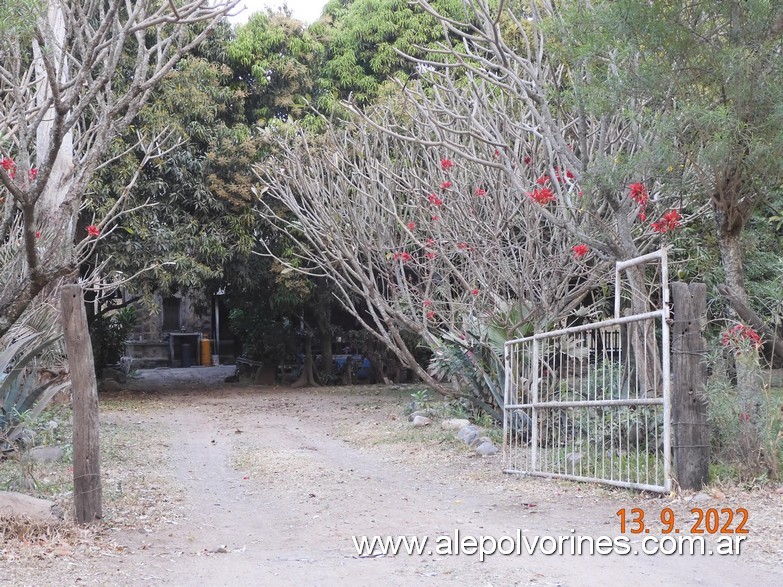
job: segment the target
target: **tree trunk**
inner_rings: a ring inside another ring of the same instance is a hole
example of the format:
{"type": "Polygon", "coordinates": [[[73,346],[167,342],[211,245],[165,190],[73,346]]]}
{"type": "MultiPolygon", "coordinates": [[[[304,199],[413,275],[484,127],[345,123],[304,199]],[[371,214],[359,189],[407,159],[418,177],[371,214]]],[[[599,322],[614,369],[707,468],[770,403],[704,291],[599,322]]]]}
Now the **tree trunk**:
{"type": "Polygon", "coordinates": [[[305,337],[304,362],[301,375],[292,385],[293,388],[299,388],[311,386],[315,387],[318,384],[315,382],[313,365],[312,342],[312,334],[308,332],[308,333],[305,337]]]}
{"type": "MultiPolygon", "coordinates": [[[[634,357],[629,357],[631,375],[635,373],[636,377],[630,377],[630,381],[636,381],[637,390],[630,390],[632,397],[649,398],[660,397],[662,393],[661,378],[662,365],[660,353],[656,337],[655,324],[651,319],[640,322],[628,323],[627,328],[627,334],[634,357]]],[[[639,314],[651,311],[652,305],[649,295],[650,289],[645,276],[644,265],[627,268],[626,273],[631,290],[631,314],[639,314]]]]}
{"type": "Polygon", "coordinates": [[[319,374],[321,378],[322,383],[327,383],[331,380],[331,376],[333,372],[333,356],[332,341],[331,318],[331,291],[328,284],[324,283],[319,288],[319,292],[317,298],[317,323],[321,357],[319,374]]]}
{"type": "MultiPolygon", "coordinates": [[[[734,359],[737,378],[738,401],[741,419],[744,423],[745,442],[751,447],[760,446],[761,406],[762,377],[757,352],[753,352],[754,357],[748,357],[749,353],[734,350],[734,359]]],[[[731,222],[729,216],[722,210],[716,207],[716,214],[718,242],[724,273],[725,285],[739,304],[749,306],[744,281],[743,256],[740,236],[744,225],[737,222],[731,222]]],[[[736,314],[731,306],[732,313],[736,314]]]]}
{"type": "MultiPolygon", "coordinates": [[[[75,227],[75,219],[78,209],[67,205],[65,209],[61,209],[68,196],[73,168],[73,135],[70,131],[64,134],[57,145],[52,143],[55,118],[57,115],[53,106],[49,106],[45,115],[36,129],[36,164],[40,167],[46,163],[52,151],[56,148],[56,156],[52,164],[51,172],[36,207],[37,216],[34,220],[35,224],[58,222],[56,230],[65,234],[61,244],[70,243],[75,227]]],[[[67,83],[69,76],[68,62],[62,59],[62,50],[65,40],[65,22],[62,8],[58,3],[50,2],[47,11],[48,26],[51,27],[53,44],[47,49],[53,53],[50,57],[57,67],[56,74],[59,78],[52,83],[61,84],[67,83]]],[[[33,42],[33,51],[36,62],[36,75],[38,86],[35,99],[38,107],[44,107],[52,94],[47,73],[42,62],[41,48],[38,43],[33,42]]]]}

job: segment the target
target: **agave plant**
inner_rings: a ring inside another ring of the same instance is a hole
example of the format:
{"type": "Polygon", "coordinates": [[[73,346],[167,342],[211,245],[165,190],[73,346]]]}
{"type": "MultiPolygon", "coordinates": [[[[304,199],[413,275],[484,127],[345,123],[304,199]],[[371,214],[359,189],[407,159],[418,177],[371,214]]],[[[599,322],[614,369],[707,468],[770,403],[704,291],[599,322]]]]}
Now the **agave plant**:
{"type": "Polygon", "coordinates": [[[532,334],[533,327],[526,307],[520,303],[510,303],[499,300],[491,316],[478,320],[470,316],[463,317],[461,332],[445,332],[433,345],[433,355],[428,369],[435,378],[455,383],[459,390],[469,398],[472,403],[497,419],[500,418],[503,401],[503,385],[505,373],[504,360],[504,345],[507,340],[532,334]]]}
{"type": "Polygon", "coordinates": [[[25,315],[22,323],[14,326],[0,341],[0,435],[8,444],[17,441],[22,434],[21,416],[25,415],[26,420],[35,419],[57,393],[66,388],[70,383],[58,367],[62,357],[62,336],[58,331],[55,309],[44,303],[25,315]]]}

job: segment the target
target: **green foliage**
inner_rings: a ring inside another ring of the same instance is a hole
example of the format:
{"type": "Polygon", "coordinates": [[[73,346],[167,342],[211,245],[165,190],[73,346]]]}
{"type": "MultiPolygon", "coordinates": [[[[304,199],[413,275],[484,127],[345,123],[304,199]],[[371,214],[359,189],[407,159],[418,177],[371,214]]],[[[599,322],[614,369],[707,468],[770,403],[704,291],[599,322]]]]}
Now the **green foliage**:
{"type": "Polygon", "coordinates": [[[571,69],[569,92],[572,105],[598,116],[623,112],[631,124],[639,125],[640,131],[654,129],[658,133],[654,148],[637,155],[637,164],[673,192],[683,191],[676,174],[672,175],[664,154],[677,155],[694,178],[686,190],[700,195],[703,201],[711,199],[728,216],[725,230],[740,230],[754,208],[778,187],[783,168],[783,64],[779,58],[782,37],[773,33],[781,11],[769,0],[755,0],[741,3],[731,0],[704,3],[619,1],[589,3],[563,2],[550,30],[558,39],[550,47],[571,69]]]}
{"type": "Polygon", "coordinates": [[[531,335],[534,330],[531,313],[522,302],[498,304],[490,318],[483,320],[464,318],[463,328],[458,332],[444,332],[434,346],[429,371],[436,379],[457,382],[461,392],[466,394],[473,401],[475,406],[499,420],[499,409],[503,404],[503,388],[505,379],[504,346],[506,341],[531,335]]]}
{"type": "Polygon", "coordinates": [[[415,403],[425,408],[430,399],[428,390],[424,389],[420,389],[410,394],[411,397],[415,403]]]}
{"type": "MultiPolygon", "coordinates": [[[[101,214],[115,204],[142,157],[138,148],[132,148],[139,132],[148,137],[165,129],[171,134],[168,143],[181,142],[170,153],[147,164],[128,202],[135,210],[124,217],[122,227],[101,239],[101,249],[111,255],[105,268],[129,275],[148,269],[134,284],[135,291],[150,297],[156,289],[166,293],[182,289],[196,290],[208,283],[222,280],[227,266],[246,260],[255,244],[255,221],[252,213],[253,191],[251,166],[259,158],[259,146],[250,129],[243,121],[242,92],[231,87],[232,71],[225,65],[194,57],[184,60],[163,82],[151,101],[138,117],[137,126],[113,144],[112,155],[119,157],[100,171],[92,185],[89,207],[101,214]]],[[[245,274],[235,270],[234,280],[241,280],[245,274]]]]}
{"type": "Polygon", "coordinates": [[[0,5],[0,34],[7,35],[15,35],[21,39],[28,40],[32,38],[33,27],[33,23],[44,14],[46,7],[46,2],[43,0],[4,0],[0,5]]]}
{"type": "Polygon", "coordinates": [[[255,13],[247,23],[238,27],[236,37],[228,46],[228,55],[232,61],[239,77],[246,87],[245,105],[248,122],[264,125],[273,117],[285,120],[290,116],[301,119],[308,105],[314,100],[315,76],[324,54],[324,46],[320,39],[299,21],[282,12],[255,13]]]}
{"type": "Polygon", "coordinates": [[[138,322],[136,308],[130,305],[115,311],[109,311],[94,317],[89,326],[96,374],[99,378],[104,367],[118,364],[125,351],[125,344],[133,330],[138,322]]]}
{"type": "MultiPolygon", "coordinates": [[[[322,20],[309,27],[312,34],[323,36],[327,52],[321,82],[321,106],[328,106],[330,99],[350,97],[359,106],[369,106],[379,93],[382,83],[388,78],[397,76],[405,79],[418,76],[415,65],[401,54],[440,60],[441,56],[427,51],[446,39],[439,20],[427,12],[420,5],[402,0],[357,0],[348,3],[341,0],[333,0],[325,6],[322,20]]],[[[434,0],[431,4],[434,9],[446,17],[463,22],[468,19],[464,4],[457,0],[434,0]]]]}

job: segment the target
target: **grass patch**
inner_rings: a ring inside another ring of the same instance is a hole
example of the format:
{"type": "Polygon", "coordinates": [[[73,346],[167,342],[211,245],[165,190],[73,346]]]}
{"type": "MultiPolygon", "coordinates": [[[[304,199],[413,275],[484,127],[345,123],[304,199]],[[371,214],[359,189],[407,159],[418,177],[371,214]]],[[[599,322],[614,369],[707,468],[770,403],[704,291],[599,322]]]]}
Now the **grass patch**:
{"type": "Polygon", "coordinates": [[[25,493],[39,497],[59,500],[71,493],[73,488],[72,475],[72,424],[70,407],[62,405],[55,405],[46,410],[34,421],[26,422],[26,427],[30,432],[31,441],[26,448],[17,450],[11,457],[0,462],[0,489],[25,493]],[[63,458],[55,462],[37,463],[30,459],[26,451],[36,446],[58,446],[63,448],[63,458]]]}
{"type": "MultiPolygon", "coordinates": [[[[169,432],[163,424],[151,423],[135,423],[123,415],[137,403],[151,409],[151,402],[126,402],[118,400],[114,404],[107,402],[101,407],[100,448],[103,506],[103,524],[109,526],[153,526],[157,524],[156,519],[167,516],[168,503],[181,500],[181,491],[175,486],[166,466],[169,432]]],[[[64,457],[58,462],[34,463],[23,451],[14,458],[0,461],[0,489],[19,492],[56,501],[66,513],[66,521],[73,517],[73,464],[71,411],[69,406],[55,406],[29,425],[35,433],[34,440],[36,446],[53,445],[64,447],[64,457]]],[[[7,521],[4,529],[11,535],[27,536],[26,524],[21,520],[18,526],[11,527],[7,521]]],[[[39,532],[31,526],[29,532],[39,532]]]]}
{"type": "Polygon", "coordinates": [[[437,444],[456,442],[456,437],[452,431],[442,429],[433,422],[431,425],[417,428],[409,425],[405,425],[389,431],[386,435],[377,437],[372,444],[376,445],[389,444],[412,444],[416,443],[437,444]]]}
{"type": "MultiPolygon", "coordinates": [[[[713,479],[735,482],[745,486],[753,487],[780,480],[783,476],[783,390],[764,385],[759,394],[759,424],[757,428],[747,421],[747,415],[740,412],[738,393],[731,379],[726,358],[719,356],[712,356],[713,369],[707,385],[708,407],[708,417],[710,425],[711,455],[710,473],[713,479]]],[[[765,374],[762,381],[767,382],[770,378],[765,374]]]]}

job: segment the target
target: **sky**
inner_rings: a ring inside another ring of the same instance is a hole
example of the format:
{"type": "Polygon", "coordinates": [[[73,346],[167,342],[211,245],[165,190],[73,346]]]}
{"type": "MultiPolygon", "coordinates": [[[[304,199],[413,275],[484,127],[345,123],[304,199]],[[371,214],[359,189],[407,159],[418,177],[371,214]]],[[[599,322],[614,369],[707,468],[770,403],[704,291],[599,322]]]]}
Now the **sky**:
{"type": "MultiPolygon", "coordinates": [[[[287,0],[286,3],[293,13],[294,17],[309,24],[316,20],[320,15],[324,5],[326,4],[327,0],[287,0]]],[[[274,8],[282,5],[284,0],[239,0],[238,8],[246,7],[246,9],[230,20],[236,23],[241,23],[246,22],[250,15],[256,12],[263,10],[268,5],[274,8]]]]}

